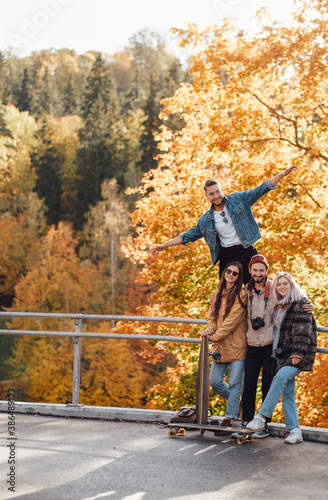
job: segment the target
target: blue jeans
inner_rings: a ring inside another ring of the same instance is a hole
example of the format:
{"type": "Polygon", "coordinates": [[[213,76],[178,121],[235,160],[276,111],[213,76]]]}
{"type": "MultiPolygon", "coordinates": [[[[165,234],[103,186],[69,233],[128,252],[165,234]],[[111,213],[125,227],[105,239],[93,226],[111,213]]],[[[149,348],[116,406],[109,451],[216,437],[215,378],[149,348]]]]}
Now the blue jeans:
{"type": "Polygon", "coordinates": [[[259,411],[260,414],[266,417],[271,417],[274,410],[280,399],[281,395],[283,396],[283,409],[286,427],[289,430],[299,427],[298,413],[295,398],[295,377],[302,371],[295,366],[285,366],[279,369],[279,370],[273,379],[270,389],[259,411]]]}
{"type": "Polygon", "coordinates": [[[210,375],[210,384],[212,388],[218,395],[227,400],[226,411],[226,417],[232,418],[234,419],[238,417],[238,412],[243,379],[244,371],[244,360],[221,363],[213,360],[210,375]],[[225,374],[229,367],[229,385],[224,380],[225,374]]]}

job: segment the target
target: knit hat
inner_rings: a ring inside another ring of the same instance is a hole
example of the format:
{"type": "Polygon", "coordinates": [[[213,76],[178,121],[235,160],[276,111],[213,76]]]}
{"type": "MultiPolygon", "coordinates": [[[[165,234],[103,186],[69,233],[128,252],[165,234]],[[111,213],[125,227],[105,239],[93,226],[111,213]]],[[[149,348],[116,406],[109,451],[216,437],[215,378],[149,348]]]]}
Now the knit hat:
{"type": "Polygon", "coordinates": [[[260,254],[255,254],[251,259],[249,263],[249,269],[250,269],[252,265],[256,263],[260,263],[266,266],[267,270],[269,266],[267,261],[265,257],[264,256],[260,254]]]}

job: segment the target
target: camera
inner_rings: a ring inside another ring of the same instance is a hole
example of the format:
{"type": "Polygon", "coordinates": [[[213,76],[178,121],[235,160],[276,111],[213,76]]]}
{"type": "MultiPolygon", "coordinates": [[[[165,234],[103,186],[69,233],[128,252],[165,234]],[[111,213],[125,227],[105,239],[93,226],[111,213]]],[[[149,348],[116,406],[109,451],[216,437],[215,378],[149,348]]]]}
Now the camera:
{"type": "Polygon", "coordinates": [[[221,358],[221,354],[219,352],[215,352],[215,353],[210,352],[210,354],[213,358],[214,360],[219,361],[221,358]]]}
{"type": "Polygon", "coordinates": [[[291,340],[289,340],[284,343],[282,347],[280,346],[276,349],[275,356],[281,365],[282,364],[289,358],[289,357],[291,353],[293,344],[291,340]]]}
{"type": "Polygon", "coordinates": [[[276,349],[275,356],[281,365],[282,364],[288,359],[288,358],[290,354],[281,347],[279,347],[276,349]]]}
{"type": "Polygon", "coordinates": [[[251,319],[252,328],[255,330],[259,330],[258,329],[265,326],[265,322],[263,318],[259,317],[258,317],[254,319],[251,319]]]}

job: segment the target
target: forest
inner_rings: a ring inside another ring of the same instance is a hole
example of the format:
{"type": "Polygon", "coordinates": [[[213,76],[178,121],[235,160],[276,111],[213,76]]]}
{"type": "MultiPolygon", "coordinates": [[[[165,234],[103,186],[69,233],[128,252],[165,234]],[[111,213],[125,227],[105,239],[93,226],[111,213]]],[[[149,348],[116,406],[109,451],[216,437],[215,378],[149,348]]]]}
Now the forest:
{"type": "MultiPolygon", "coordinates": [[[[230,20],[201,32],[194,23],[174,31],[182,46],[194,47],[187,72],[158,35],[145,29],[131,38],[125,50],[111,56],[91,51],[80,56],[68,49],[37,52],[20,59],[10,52],[0,53],[0,240],[1,244],[0,279],[0,305],[3,310],[44,312],[118,314],[206,318],[210,298],[218,282],[218,269],[212,268],[209,253],[202,241],[183,247],[174,247],[152,258],[147,251],[155,244],[162,243],[192,226],[207,206],[201,192],[205,179],[218,177],[225,193],[252,188],[294,163],[299,169],[253,207],[263,235],[256,249],[265,254],[270,264],[270,278],[279,270],[289,271],[308,294],[315,307],[315,316],[320,326],[328,326],[328,199],[327,194],[328,144],[328,46],[327,39],[328,7],[322,1],[299,2],[293,27],[277,26],[263,10],[258,13],[259,32],[252,36],[235,28],[230,20]]],[[[82,340],[81,402],[85,404],[175,409],[182,404],[193,404],[199,347],[138,341],[82,340]]],[[[68,339],[1,335],[0,364],[1,392],[14,380],[20,400],[60,403],[70,402],[72,383],[72,340],[68,339]]],[[[301,425],[328,426],[327,355],[317,355],[314,372],[301,374],[296,391],[301,425]]],[[[199,337],[201,329],[190,325],[117,323],[89,321],[87,331],[153,334],[199,337]]],[[[72,322],[65,320],[14,319],[2,321],[1,328],[73,330],[72,322]]],[[[216,414],[224,414],[223,400],[211,393],[211,407],[216,414]]],[[[320,332],[317,344],[328,348],[328,335],[320,332]]],[[[273,417],[279,422],[284,416],[279,405],[273,417]]]]}

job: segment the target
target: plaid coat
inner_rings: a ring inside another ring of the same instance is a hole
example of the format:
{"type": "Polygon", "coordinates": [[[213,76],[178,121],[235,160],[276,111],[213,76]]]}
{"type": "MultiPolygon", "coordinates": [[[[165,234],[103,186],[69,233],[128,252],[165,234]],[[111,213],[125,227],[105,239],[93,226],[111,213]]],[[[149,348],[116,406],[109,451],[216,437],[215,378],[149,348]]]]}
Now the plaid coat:
{"type": "MultiPolygon", "coordinates": [[[[282,347],[284,350],[289,351],[290,355],[299,355],[303,360],[295,366],[303,371],[312,371],[317,347],[317,334],[316,323],[313,315],[304,311],[303,306],[304,301],[298,301],[287,306],[287,312],[281,326],[278,347],[282,347]]],[[[279,368],[292,365],[291,359],[289,357],[279,368]]]]}

